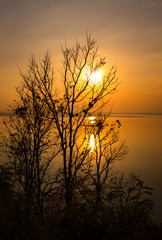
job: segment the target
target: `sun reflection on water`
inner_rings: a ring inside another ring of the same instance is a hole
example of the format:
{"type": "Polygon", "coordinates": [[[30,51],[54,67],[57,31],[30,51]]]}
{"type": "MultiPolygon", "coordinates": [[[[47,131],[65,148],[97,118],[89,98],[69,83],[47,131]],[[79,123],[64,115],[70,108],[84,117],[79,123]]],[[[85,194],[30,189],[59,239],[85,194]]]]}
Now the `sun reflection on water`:
{"type": "Polygon", "coordinates": [[[94,151],[95,147],[95,138],[94,134],[91,134],[89,144],[91,151],[94,151]]]}
{"type": "Polygon", "coordinates": [[[87,119],[91,120],[95,120],[96,117],[92,116],[91,116],[87,119]]]}

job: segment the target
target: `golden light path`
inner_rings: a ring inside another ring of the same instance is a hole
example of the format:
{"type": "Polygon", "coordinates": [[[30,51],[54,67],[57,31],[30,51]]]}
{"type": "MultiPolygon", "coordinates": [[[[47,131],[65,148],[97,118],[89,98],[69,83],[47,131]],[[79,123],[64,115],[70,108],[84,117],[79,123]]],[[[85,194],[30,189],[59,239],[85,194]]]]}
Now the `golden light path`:
{"type": "Polygon", "coordinates": [[[91,116],[87,119],[92,120],[93,120],[97,117],[91,116]]]}
{"type": "Polygon", "coordinates": [[[94,124],[95,122],[95,118],[97,117],[92,116],[87,119],[89,119],[91,124],[94,124]]]}
{"type": "Polygon", "coordinates": [[[89,144],[91,151],[93,152],[95,148],[95,138],[94,134],[91,134],[89,144]]]}
{"type": "MultiPolygon", "coordinates": [[[[89,146],[91,150],[92,153],[95,149],[95,138],[94,134],[91,134],[90,137],[89,142],[89,146]]],[[[97,117],[93,116],[91,116],[87,118],[91,121],[90,122],[92,125],[95,124],[95,118],[97,117]]]]}

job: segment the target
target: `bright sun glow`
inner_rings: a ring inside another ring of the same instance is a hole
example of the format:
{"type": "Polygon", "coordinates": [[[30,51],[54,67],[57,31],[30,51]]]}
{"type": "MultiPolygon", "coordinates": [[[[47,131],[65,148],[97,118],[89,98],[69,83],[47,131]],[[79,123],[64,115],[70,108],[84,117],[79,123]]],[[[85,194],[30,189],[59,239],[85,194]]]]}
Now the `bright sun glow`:
{"type": "Polygon", "coordinates": [[[94,124],[95,122],[95,118],[97,117],[91,116],[87,119],[89,119],[91,124],[94,124]]]}
{"type": "Polygon", "coordinates": [[[87,119],[91,120],[94,120],[95,118],[96,117],[92,116],[87,119]]]}
{"type": "Polygon", "coordinates": [[[91,84],[96,84],[101,81],[102,77],[102,72],[98,70],[91,72],[89,69],[87,73],[86,72],[86,77],[90,79],[89,82],[91,84]]]}
{"type": "Polygon", "coordinates": [[[93,120],[89,122],[92,124],[94,124],[96,122],[93,120]]]}
{"type": "Polygon", "coordinates": [[[93,150],[94,152],[95,146],[95,138],[94,134],[91,134],[90,139],[89,145],[92,152],[93,150]]]}

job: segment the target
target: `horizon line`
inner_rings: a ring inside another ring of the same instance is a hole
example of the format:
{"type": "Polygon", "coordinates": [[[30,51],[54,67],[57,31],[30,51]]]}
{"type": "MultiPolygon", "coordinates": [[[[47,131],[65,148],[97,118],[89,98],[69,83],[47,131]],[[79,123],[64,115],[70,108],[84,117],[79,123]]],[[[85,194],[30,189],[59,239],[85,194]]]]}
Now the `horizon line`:
{"type": "MultiPolygon", "coordinates": [[[[112,112],[110,113],[105,113],[109,115],[109,116],[118,115],[162,115],[162,113],[151,113],[147,112],[149,113],[137,112],[112,112]]],[[[7,111],[0,111],[0,116],[7,116],[11,114],[11,112],[7,111]]]]}

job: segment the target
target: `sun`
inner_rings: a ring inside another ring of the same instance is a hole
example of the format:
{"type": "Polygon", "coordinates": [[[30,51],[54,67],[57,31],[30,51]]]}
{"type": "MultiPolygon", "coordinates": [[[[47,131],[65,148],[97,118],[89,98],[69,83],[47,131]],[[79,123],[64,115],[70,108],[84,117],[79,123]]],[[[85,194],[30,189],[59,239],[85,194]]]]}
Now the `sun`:
{"type": "Polygon", "coordinates": [[[97,70],[91,71],[90,69],[86,72],[85,76],[86,74],[86,79],[89,79],[89,83],[91,84],[95,84],[95,85],[101,81],[102,79],[102,74],[101,70],[97,70]]]}

